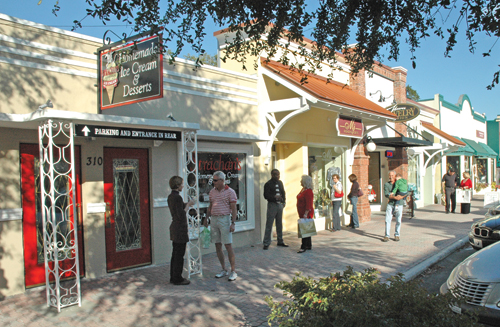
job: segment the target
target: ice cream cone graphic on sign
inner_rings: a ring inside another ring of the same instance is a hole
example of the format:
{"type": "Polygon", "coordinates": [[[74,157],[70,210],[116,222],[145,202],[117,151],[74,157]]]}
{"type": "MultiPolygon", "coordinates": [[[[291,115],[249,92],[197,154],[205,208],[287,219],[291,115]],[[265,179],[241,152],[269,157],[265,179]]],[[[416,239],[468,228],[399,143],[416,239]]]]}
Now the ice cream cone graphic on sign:
{"type": "Polygon", "coordinates": [[[106,68],[103,73],[103,86],[106,90],[110,105],[113,101],[114,91],[118,83],[118,68],[115,62],[113,61],[110,62],[106,64],[106,68]]]}

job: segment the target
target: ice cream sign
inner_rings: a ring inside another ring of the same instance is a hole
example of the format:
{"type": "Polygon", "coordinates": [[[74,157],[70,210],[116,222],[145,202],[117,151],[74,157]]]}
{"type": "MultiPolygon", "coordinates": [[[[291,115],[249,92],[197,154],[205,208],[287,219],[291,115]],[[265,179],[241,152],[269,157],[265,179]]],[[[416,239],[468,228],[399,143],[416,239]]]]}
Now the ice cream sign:
{"type": "Polygon", "coordinates": [[[129,39],[124,43],[120,42],[99,49],[99,105],[101,110],[148,100],[159,98],[163,97],[163,89],[161,37],[157,35],[137,40],[129,39]]]}

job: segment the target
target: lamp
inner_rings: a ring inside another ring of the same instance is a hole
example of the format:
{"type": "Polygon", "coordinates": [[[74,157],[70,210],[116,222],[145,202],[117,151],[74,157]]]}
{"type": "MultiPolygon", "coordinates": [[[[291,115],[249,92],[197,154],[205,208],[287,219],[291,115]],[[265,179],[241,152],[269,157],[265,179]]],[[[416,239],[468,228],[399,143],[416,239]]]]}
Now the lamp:
{"type": "Polygon", "coordinates": [[[370,93],[370,96],[374,95],[378,93],[380,93],[380,97],[378,101],[379,102],[384,102],[384,98],[385,99],[382,95],[381,90],[377,90],[376,92],[372,93],[370,93]]]}
{"type": "Polygon", "coordinates": [[[374,152],[376,149],[376,144],[375,144],[370,136],[369,135],[366,139],[367,142],[365,146],[367,151],[370,152],[374,152]]]}
{"type": "Polygon", "coordinates": [[[37,109],[39,111],[40,111],[48,107],[49,108],[53,108],[53,104],[50,99],[44,104],[40,105],[37,109]]]}
{"type": "Polygon", "coordinates": [[[176,121],[176,119],[174,118],[172,113],[170,113],[165,117],[168,119],[173,120],[171,121],[176,121]]]}

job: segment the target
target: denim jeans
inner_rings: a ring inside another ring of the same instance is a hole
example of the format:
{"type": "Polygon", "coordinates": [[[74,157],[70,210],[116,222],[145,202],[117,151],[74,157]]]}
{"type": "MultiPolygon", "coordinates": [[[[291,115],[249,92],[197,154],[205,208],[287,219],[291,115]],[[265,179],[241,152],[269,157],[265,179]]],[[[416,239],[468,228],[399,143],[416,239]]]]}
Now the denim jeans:
{"type": "Polygon", "coordinates": [[[392,218],[394,210],[395,210],[396,220],[395,232],[394,236],[400,236],[400,231],[401,223],[402,219],[403,205],[400,205],[388,204],[386,209],[385,226],[385,236],[388,237],[390,236],[390,230],[392,218]]]}
{"type": "Polygon", "coordinates": [[[359,228],[359,222],[357,210],[357,206],[358,198],[357,196],[354,196],[350,198],[350,201],[353,206],[351,217],[351,225],[357,228],[359,228]]]}

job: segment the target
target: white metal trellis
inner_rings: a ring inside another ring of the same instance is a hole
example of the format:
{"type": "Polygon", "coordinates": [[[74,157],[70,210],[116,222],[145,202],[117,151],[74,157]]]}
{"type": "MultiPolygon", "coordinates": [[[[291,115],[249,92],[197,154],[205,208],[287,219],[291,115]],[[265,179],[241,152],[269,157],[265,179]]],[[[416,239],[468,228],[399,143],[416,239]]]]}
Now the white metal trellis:
{"type": "Polygon", "coordinates": [[[185,189],[188,199],[195,199],[195,204],[187,213],[189,237],[189,241],[187,245],[188,261],[188,276],[196,274],[202,274],[202,263],[201,244],[199,236],[200,232],[199,196],[198,175],[198,165],[197,136],[196,131],[182,131],[182,158],[183,176],[185,183],[185,189]]]}
{"type": "Polygon", "coordinates": [[[40,176],[41,209],[43,224],[43,240],[46,280],[47,306],[56,307],[60,313],[61,308],[77,304],[81,307],[81,295],[78,238],[77,230],[78,220],[78,214],[76,196],[76,177],[74,159],[74,124],[66,122],[55,122],[48,120],[39,126],[40,176]]]}

